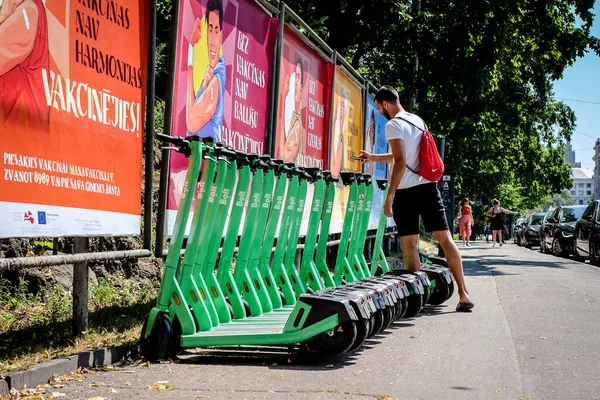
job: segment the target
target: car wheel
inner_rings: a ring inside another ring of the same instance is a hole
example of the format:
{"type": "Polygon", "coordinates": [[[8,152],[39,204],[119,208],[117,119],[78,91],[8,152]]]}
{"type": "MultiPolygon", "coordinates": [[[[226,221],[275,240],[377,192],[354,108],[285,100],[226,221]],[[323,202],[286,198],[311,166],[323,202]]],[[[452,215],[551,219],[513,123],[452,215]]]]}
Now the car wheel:
{"type": "Polygon", "coordinates": [[[573,254],[574,260],[582,262],[585,261],[585,258],[581,256],[578,252],[577,247],[577,242],[576,238],[574,238],[573,247],[573,254]]]}
{"type": "Polygon", "coordinates": [[[559,241],[558,238],[554,238],[553,242],[552,243],[552,254],[557,257],[561,257],[563,255],[563,251],[559,241]]]}
{"type": "Polygon", "coordinates": [[[590,263],[593,265],[598,265],[599,263],[597,250],[595,245],[591,240],[590,242],[589,249],[589,253],[590,263]]]}
{"type": "Polygon", "coordinates": [[[542,253],[545,253],[545,239],[542,235],[540,238],[540,250],[538,250],[542,253]]]}

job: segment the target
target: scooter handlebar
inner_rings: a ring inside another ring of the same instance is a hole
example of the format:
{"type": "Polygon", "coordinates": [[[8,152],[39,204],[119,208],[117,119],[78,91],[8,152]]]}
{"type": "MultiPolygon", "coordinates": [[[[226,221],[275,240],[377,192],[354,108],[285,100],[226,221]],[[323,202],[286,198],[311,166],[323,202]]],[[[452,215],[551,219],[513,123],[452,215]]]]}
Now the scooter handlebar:
{"type": "Polygon", "coordinates": [[[377,179],[376,182],[380,190],[385,190],[388,186],[389,184],[387,180],[385,179],[377,179]]]}
{"type": "Polygon", "coordinates": [[[162,142],[166,142],[174,145],[180,147],[184,147],[189,145],[190,143],[189,141],[181,137],[177,136],[171,136],[158,133],[156,133],[155,136],[156,139],[162,142]]]}
{"type": "Polygon", "coordinates": [[[330,171],[328,170],[324,171],[323,172],[323,176],[327,183],[331,183],[332,182],[336,183],[340,181],[341,180],[337,177],[334,177],[330,171]]]}
{"type": "Polygon", "coordinates": [[[340,177],[342,182],[344,186],[347,186],[351,184],[356,181],[356,177],[355,172],[340,172],[340,177]]]}

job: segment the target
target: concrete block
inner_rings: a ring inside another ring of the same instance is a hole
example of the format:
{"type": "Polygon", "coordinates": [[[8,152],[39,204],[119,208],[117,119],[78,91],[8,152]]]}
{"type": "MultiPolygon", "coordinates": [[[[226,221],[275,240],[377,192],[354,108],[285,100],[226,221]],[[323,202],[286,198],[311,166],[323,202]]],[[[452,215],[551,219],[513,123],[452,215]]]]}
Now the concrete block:
{"type": "Polygon", "coordinates": [[[0,396],[8,396],[10,392],[9,384],[8,384],[7,380],[4,379],[0,379],[0,396]]]}
{"type": "Polygon", "coordinates": [[[78,353],[77,358],[78,358],[77,365],[78,367],[87,368],[92,368],[94,365],[94,352],[92,351],[86,351],[84,352],[78,353]]]}

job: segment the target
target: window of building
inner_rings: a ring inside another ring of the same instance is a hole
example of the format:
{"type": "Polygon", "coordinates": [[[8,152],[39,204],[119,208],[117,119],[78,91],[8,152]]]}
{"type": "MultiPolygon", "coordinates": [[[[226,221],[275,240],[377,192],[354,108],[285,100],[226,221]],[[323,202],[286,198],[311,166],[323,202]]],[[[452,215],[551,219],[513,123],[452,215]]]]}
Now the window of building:
{"type": "Polygon", "coordinates": [[[576,191],[575,190],[571,190],[571,194],[573,197],[576,193],[576,191]]]}
{"type": "Polygon", "coordinates": [[[584,204],[583,200],[579,200],[579,205],[583,205],[584,204]]]}
{"type": "Polygon", "coordinates": [[[591,183],[587,183],[587,188],[591,188],[591,183]]]}
{"type": "Polygon", "coordinates": [[[583,196],[584,195],[584,191],[583,190],[579,190],[578,193],[579,196],[583,196]]]}
{"type": "Polygon", "coordinates": [[[587,193],[587,195],[591,195],[592,194],[591,190],[588,190],[587,193]]]}
{"type": "Polygon", "coordinates": [[[584,184],[583,183],[579,183],[578,186],[579,188],[583,188],[584,186],[584,184]]]}

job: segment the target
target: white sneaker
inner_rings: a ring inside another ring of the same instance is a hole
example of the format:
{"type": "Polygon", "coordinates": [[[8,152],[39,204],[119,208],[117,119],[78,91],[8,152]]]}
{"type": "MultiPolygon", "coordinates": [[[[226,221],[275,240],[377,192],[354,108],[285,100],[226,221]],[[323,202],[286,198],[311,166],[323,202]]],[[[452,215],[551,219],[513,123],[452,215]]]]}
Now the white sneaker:
{"type": "Polygon", "coordinates": [[[495,242],[492,247],[496,247],[496,246],[495,242]]]}
{"type": "Polygon", "coordinates": [[[467,247],[471,247],[471,246],[468,242],[466,245],[467,247]]]}
{"type": "Polygon", "coordinates": [[[464,248],[468,246],[465,244],[462,245],[463,249],[464,248]]]}

